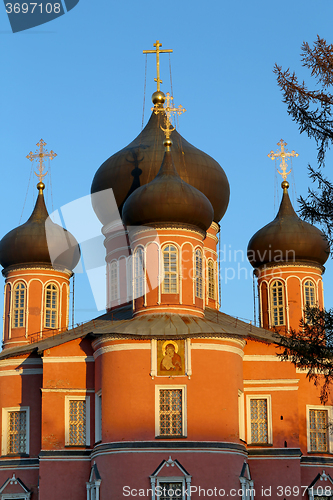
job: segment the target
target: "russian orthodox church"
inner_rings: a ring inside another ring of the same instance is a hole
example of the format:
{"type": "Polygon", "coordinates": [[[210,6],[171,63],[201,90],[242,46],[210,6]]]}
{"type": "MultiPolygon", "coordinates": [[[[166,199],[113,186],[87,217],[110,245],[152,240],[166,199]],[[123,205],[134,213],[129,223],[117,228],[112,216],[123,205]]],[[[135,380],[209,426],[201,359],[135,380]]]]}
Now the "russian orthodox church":
{"type": "MultiPolygon", "coordinates": [[[[282,183],[282,201],[275,219],[252,236],[247,253],[257,276],[260,308],[260,328],[222,313],[218,281],[218,232],[229,201],[229,184],[222,167],[212,158],[189,143],[171,127],[170,116],[183,110],[172,107],[171,99],[160,90],[159,67],[157,63],[157,90],[153,95],[153,111],[145,128],[129,145],[106,160],[93,177],[91,192],[94,211],[104,227],[107,270],[107,313],[76,328],[69,328],[69,281],[80,258],[80,248],[74,236],[50,220],[44,201],[43,164],[45,142],[39,143],[40,176],[36,206],[27,222],[9,232],[0,242],[0,261],[5,279],[4,300],[3,350],[0,354],[1,447],[0,468],[0,499],[54,500],[59,499],[115,500],[138,497],[154,500],[195,499],[203,497],[232,497],[240,499],[285,498],[333,498],[333,439],[329,429],[333,405],[331,397],[325,406],[321,404],[318,390],[297,367],[277,357],[276,333],[298,328],[306,306],[324,305],[322,276],[330,248],[321,231],[297,217],[289,198],[286,174],[282,183]],[[111,198],[99,194],[112,189],[122,220],[115,215],[111,198]]],[[[283,175],[288,157],[281,141],[280,157],[283,175]]],[[[155,51],[158,64],[161,44],[157,41],[155,51]]]]}

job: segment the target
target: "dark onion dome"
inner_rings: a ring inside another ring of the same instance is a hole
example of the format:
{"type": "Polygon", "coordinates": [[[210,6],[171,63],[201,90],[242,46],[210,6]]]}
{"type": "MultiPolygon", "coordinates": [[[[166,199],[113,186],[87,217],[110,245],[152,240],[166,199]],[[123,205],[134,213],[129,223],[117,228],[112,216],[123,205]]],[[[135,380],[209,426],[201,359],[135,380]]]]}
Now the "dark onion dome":
{"type": "Polygon", "coordinates": [[[27,265],[46,264],[55,267],[63,267],[72,271],[79,261],[80,257],[80,249],[77,241],[71,233],[57,224],[53,223],[50,218],[46,208],[43,193],[44,185],[41,181],[37,186],[39,193],[33,212],[27,222],[14,229],[4,236],[0,242],[0,264],[5,268],[14,265],[27,265]]]}
{"type": "MultiPolygon", "coordinates": [[[[123,149],[116,153],[103,163],[96,173],[92,183],[91,192],[95,193],[107,189],[112,188],[120,212],[125,201],[128,197],[137,187],[145,185],[152,181],[156,176],[162,163],[164,152],[163,144],[164,134],[160,127],[164,125],[165,113],[153,113],[146,126],[134,141],[123,149]]],[[[189,184],[198,189],[208,198],[214,208],[214,221],[219,222],[223,216],[228,206],[230,191],[228,180],[224,171],[215,160],[189,143],[175,130],[172,135],[173,145],[173,157],[177,171],[182,179],[189,184]]],[[[92,201],[95,212],[104,226],[115,216],[109,213],[104,203],[98,203],[98,197],[92,197],[92,201]]]]}
{"type": "Polygon", "coordinates": [[[328,258],[330,249],[327,239],[319,229],[299,218],[293,208],[288,193],[289,182],[283,181],[281,185],[283,189],[283,195],[280,207],[276,218],[257,232],[251,239],[248,245],[247,253],[248,259],[252,266],[256,268],[265,264],[300,261],[314,262],[318,264],[323,265],[328,258]]]}
{"type": "Polygon", "coordinates": [[[183,223],[196,226],[205,231],[209,228],[213,220],[214,213],[212,205],[206,196],[197,189],[183,181],[178,174],[174,164],[172,155],[170,150],[171,140],[165,140],[166,149],[160,170],[155,178],[149,183],[136,189],[125,202],[122,211],[122,218],[124,223],[128,226],[134,226],[143,225],[151,223],[161,224],[168,223],[183,223]]]}

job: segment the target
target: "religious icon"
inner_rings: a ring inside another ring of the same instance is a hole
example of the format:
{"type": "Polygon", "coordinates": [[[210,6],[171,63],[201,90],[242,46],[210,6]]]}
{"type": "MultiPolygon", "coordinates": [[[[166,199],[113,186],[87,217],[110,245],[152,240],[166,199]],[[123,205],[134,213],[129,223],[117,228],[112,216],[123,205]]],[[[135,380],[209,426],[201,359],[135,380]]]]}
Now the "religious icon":
{"type": "Polygon", "coordinates": [[[183,340],[173,341],[175,340],[169,340],[165,341],[158,341],[157,348],[157,375],[185,375],[185,358],[184,354],[185,348],[185,341],[183,340]]]}

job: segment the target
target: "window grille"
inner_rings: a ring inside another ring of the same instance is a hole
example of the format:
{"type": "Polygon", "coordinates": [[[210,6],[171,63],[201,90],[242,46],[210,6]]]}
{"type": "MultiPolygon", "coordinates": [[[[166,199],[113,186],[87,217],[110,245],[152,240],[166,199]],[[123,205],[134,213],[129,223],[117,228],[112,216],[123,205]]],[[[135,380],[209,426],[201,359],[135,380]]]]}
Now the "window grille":
{"type": "Polygon", "coordinates": [[[183,498],[183,483],[181,482],[159,482],[158,486],[162,496],[158,496],[159,500],[178,500],[183,498]]]}
{"type": "Polygon", "coordinates": [[[215,298],[215,281],[214,264],[212,260],[209,260],[208,265],[208,296],[209,298],[214,300],[215,298]]]}
{"type": "Polygon", "coordinates": [[[164,277],[163,282],[162,293],[178,293],[178,286],[177,255],[177,251],[176,247],[172,245],[169,245],[163,248],[163,263],[164,277]]]}
{"type": "Polygon", "coordinates": [[[195,293],[196,297],[201,298],[202,298],[203,291],[203,287],[202,270],[203,272],[202,265],[202,254],[201,252],[198,248],[195,253],[195,268],[196,284],[195,293]]]}
{"type": "Polygon", "coordinates": [[[142,248],[138,248],[135,253],[134,256],[134,298],[138,298],[143,296],[144,294],[144,256],[142,248]]]}
{"type": "Polygon", "coordinates": [[[53,329],[57,328],[58,303],[58,290],[56,284],[50,284],[46,286],[45,305],[45,327],[48,328],[53,328],[53,329]]]}
{"type": "Polygon", "coordinates": [[[271,288],[271,301],[272,323],[274,326],[285,325],[284,300],[284,289],[282,281],[275,281],[271,288]]]}
{"type": "Polygon", "coordinates": [[[86,400],[69,400],[69,445],[86,445],[86,400]]]}
{"type": "Polygon", "coordinates": [[[18,454],[27,452],[27,420],[26,411],[12,411],[8,413],[8,429],[7,452],[9,454],[18,454]]]}
{"type": "Polygon", "coordinates": [[[324,452],[328,452],[328,410],[323,410],[309,409],[309,420],[310,442],[310,451],[324,452]]]}
{"type": "Polygon", "coordinates": [[[268,443],[268,429],[267,406],[267,399],[251,399],[250,402],[251,429],[251,443],[254,444],[254,443],[263,444],[268,443]]]}
{"type": "Polygon", "coordinates": [[[26,285],[22,282],[18,282],[14,287],[13,300],[12,321],[12,325],[14,328],[23,327],[25,326],[25,319],[26,297],[26,285]]]}
{"type": "Polygon", "coordinates": [[[118,298],[118,263],[116,262],[112,262],[110,266],[110,298],[111,302],[117,300],[118,298]]]}
{"type": "Polygon", "coordinates": [[[160,436],[182,436],[182,389],[172,389],[166,390],[162,389],[160,392],[159,404],[160,422],[160,436]]]}

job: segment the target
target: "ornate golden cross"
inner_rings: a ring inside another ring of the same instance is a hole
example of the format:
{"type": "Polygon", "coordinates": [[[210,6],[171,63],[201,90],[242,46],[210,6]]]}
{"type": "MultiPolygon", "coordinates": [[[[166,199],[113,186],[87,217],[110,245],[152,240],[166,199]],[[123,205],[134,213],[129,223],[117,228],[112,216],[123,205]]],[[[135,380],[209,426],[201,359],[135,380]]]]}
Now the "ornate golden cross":
{"type": "Polygon", "coordinates": [[[162,47],[162,43],[160,43],[158,39],[155,44],[152,45],[157,48],[155,49],[157,50],[144,50],[143,53],[146,54],[156,53],[156,62],[157,72],[157,76],[158,77],[153,80],[157,82],[157,91],[160,91],[160,83],[163,83],[161,79],[160,78],[160,71],[159,54],[162,53],[171,53],[174,51],[171,49],[160,50],[160,47],[162,47]]]}
{"type": "Polygon", "coordinates": [[[41,139],[37,144],[38,148],[39,146],[39,152],[38,149],[34,155],[31,150],[27,156],[26,157],[26,158],[33,162],[34,160],[38,160],[39,162],[38,173],[34,172],[37,177],[39,178],[39,182],[42,182],[43,178],[47,175],[48,172],[43,173],[44,171],[44,158],[48,157],[51,161],[52,160],[58,155],[51,150],[49,153],[47,150],[44,150],[44,145],[45,147],[47,143],[45,142],[41,139]]]}
{"type": "MultiPolygon", "coordinates": [[[[165,112],[166,116],[166,127],[165,129],[161,127],[161,128],[165,133],[167,139],[169,139],[172,131],[176,128],[172,127],[170,118],[172,114],[176,114],[180,115],[185,112],[186,112],[186,110],[181,104],[177,107],[172,107],[171,102],[174,99],[168,91],[166,94],[166,106],[162,108],[165,112]]],[[[156,108],[152,108],[156,114],[162,110],[157,108],[156,108]]]]}
{"type": "Polygon", "coordinates": [[[281,160],[280,166],[282,171],[281,172],[278,168],[277,170],[278,172],[282,177],[284,181],[286,180],[288,175],[291,173],[291,168],[288,173],[287,170],[287,165],[286,161],[290,158],[292,157],[296,157],[299,155],[293,149],[291,153],[288,152],[284,149],[287,144],[282,139],[276,144],[281,147],[281,150],[274,153],[273,150],[266,156],[270,157],[273,160],[280,158],[281,160]]]}

